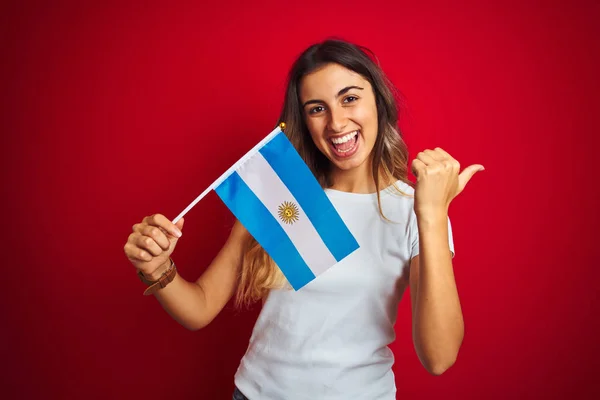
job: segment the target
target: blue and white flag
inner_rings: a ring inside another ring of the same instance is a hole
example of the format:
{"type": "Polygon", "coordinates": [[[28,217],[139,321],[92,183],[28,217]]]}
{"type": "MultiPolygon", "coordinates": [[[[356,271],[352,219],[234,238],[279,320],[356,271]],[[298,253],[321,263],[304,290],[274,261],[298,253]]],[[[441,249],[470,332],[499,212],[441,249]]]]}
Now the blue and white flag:
{"type": "Polygon", "coordinates": [[[278,127],[238,161],[208,189],[213,189],[236,217],[272,258],[296,291],[357,249],[359,245],[316,179],[283,132],[278,127]]]}

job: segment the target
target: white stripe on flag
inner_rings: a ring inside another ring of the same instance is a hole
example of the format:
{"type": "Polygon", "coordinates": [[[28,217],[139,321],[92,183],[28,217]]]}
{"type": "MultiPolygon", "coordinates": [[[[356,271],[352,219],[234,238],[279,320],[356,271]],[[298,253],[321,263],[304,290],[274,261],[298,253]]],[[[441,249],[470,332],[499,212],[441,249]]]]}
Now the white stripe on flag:
{"type": "Polygon", "coordinates": [[[253,156],[242,166],[236,171],[248,186],[266,207],[284,230],[306,263],[313,272],[317,276],[337,262],[304,212],[294,197],[261,153],[257,153],[253,156]],[[299,219],[292,224],[285,224],[278,215],[278,209],[285,201],[294,203],[298,207],[299,213],[299,219]]]}

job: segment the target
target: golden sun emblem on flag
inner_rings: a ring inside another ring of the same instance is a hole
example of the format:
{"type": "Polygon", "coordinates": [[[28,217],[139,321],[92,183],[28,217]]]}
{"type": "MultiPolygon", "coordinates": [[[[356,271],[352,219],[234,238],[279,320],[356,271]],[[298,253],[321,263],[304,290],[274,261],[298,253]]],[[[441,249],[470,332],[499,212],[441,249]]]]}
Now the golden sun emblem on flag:
{"type": "Polygon", "coordinates": [[[299,210],[297,206],[293,202],[284,201],[278,208],[278,214],[280,218],[284,223],[288,224],[292,224],[299,220],[299,210]]]}

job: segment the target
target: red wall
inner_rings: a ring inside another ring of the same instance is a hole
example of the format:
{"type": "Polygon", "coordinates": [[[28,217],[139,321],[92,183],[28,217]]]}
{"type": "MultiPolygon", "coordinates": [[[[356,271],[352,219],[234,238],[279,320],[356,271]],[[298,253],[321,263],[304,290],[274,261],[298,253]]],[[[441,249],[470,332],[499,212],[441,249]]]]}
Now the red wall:
{"type": "MultiPolygon", "coordinates": [[[[591,398],[599,394],[598,261],[598,130],[600,50],[600,6],[591,2],[473,2],[450,6],[444,2],[279,2],[212,1],[209,6],[151,2],[15,2],[1,10],[1,168],[3,191],[1,373],[2,393],[10,398],[61,398],[228,399],[231,393],[233,376],[248,339],[257,310],[239,313],[229,306],[207,329],[190,333],[170,319],[154,299],[141,296],[143,288],[121,250],[134,223],[157,211],[173,218],[211,182],[272,128],[278,116],[286,71],[297,54],[311,43],[333,34],[369,46],[378,54],[381,64],[406,97],[407,106],[402,122],[412,155],[425,148],[443,147],[463,164],[484,163],[487,171],[477,174],[451,207],[457,253],[455,267],[466,323],[466,336],[457,364],[442,377],[430,377],[420,365],[411,344],[408,295],[401,304],[394,347],[399,399],[591,398]]],[[[195,279],[220,248],[233,218],[213,192],[187,215],[183,236],[174,255],[184,278],[195,279]]]]}

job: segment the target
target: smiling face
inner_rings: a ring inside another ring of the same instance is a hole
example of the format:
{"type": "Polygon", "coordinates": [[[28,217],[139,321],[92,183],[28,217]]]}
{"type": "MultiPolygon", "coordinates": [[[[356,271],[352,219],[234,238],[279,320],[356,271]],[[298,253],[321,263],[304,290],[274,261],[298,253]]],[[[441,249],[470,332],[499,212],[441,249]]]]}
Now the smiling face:
{"type": "Polygon", "coordinates": [[[303,77],[300,83],[299,93],[305,121],[313,141],[318,149],[329,159],[334,170],[348,171],[360,167],[370,167],[370,155],[376,140],[378,129],[377,109],[374,92],[370,83],[359,74],[337,64],[327,64],[327,65],[303,77]]]}

